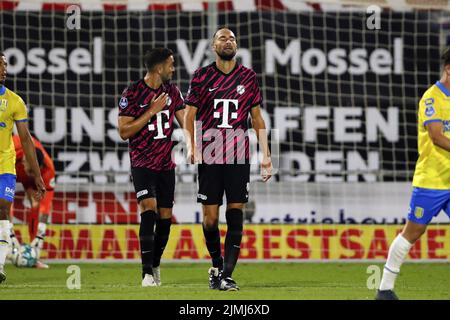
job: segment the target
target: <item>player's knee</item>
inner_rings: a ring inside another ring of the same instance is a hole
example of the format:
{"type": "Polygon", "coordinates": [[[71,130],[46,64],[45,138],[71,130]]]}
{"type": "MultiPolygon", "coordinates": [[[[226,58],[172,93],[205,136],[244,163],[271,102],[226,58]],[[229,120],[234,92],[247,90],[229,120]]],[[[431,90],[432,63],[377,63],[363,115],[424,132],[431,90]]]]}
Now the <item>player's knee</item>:
{"type": "Polygon", "coordinates": [[[9,220],[8,214],[4,210],[0,209],[0,220],[9,220]]]}
{"type": "Polygon", "coordinates": [[[232,209],[228,209],[226,212],[226,218],[228,229],[236,230],[237,231],[242,232],[243,228],[243,212],[241,209],[233,208],[232,209]]]}
{"type": "Polygon", "coordinates": [[[10,204],[8,202],[2,201],[0,203],[0,220],[9,220],[10,206],[10,204]]]}
{"type": "Polygon", "coordinates": [[[233,209],[238,209],[242,211],[244,207],[244,203],[228,203],[227,206],[227,211],[233,209]]]}
{"type": "Polygon", "coordinates": [[[172,209],[162,208],[161,208],[157,211],[159,211],[160,218],[163,219],[171,219],[172,217],[172,209]]]}
{"type": "Polygon", "coordinates": [[[213,217],[209,217],[205,216],[204,218],[203,225],[206,230],[210,230],[217,229],[218,227],[218,219],[217,219],[213,217]]]}
{"type": "Polygon", "coordinates": [[[414,243],[425,233],[426,229],[426,225],[419,225],[415,227],[405,227],[404,231],[402,232],[402,236],[408,241],[413,244],[414,243]]]}
{"type": "Polygon", "coordinates": [[[157,211],[157,208],[156,199],[152,198],[147,198],[149,199],[144,199],[139,202],[139,205],[141,212],[150,211],[157,211]]]}

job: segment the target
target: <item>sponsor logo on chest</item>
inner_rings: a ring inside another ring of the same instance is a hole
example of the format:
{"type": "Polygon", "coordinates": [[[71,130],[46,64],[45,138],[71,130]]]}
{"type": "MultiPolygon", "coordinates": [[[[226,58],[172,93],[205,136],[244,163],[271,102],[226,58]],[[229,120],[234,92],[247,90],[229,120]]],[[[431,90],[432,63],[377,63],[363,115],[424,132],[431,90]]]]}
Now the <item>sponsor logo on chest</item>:
{"type": "Polygon", "coordinates": [[[5,99],[1,99],[0,104],[0,111],[5,112],[7,108],[8,102],[9,101],[5,99]]]}

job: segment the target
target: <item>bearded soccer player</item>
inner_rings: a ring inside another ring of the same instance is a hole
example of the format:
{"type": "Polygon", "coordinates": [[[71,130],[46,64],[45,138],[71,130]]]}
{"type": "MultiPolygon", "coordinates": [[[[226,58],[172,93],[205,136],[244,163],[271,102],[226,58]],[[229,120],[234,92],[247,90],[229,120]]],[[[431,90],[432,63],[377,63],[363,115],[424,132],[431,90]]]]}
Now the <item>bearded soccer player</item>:
{"type": "MultiPolygon", "coordinates": [[[[30,245],[36,249],[37,257],[37,264],[33,267],[44,269],[49,267],[39,259],[40,253],[42,249],[45,237],[47,224],[51,209],[54,194],[55,174],[55,170],[53,161],[40,142],[36,138],[32,137],[33,143],[36,149],[37,159],[42,177],[45,185],[46,191],[44,198],[40,201],[36,201],[33,196],[36,190],[36,186],[31,166],[24,155],[24,151],[19,136],[14,135],[13,139],[16,155],[16,181],[22,183],[25,190],[26,196],[31,205],[30,214],[28,218],[29,234],[30,239],[33,239],[30,245]]],[[[10,235],[12,244],[12,251],[20,247],[20,245],[14,233],[13,225],[11,223],[11,231],[10,235]]]]}
{"type": "Polygon", "coordinates": [[[35,148],[28,127],[28,116],[26,107],[24,101],[15,93],[5,87],[4,83],[6,79],[7,69],[7,60],[3,53],[0,53],[0,283],[6,280],[6,276],[4,269],[5,260],[9,251],[10,233],[10,214],[11,206],[14,200],[16,185],[16,180],[15,163],[16,159],[15,150],[12,137],[13,126],[15,122],[25,155],[29,161],[31,169],[34,175],[34,181],[36,186],[35,199],[39,202],[45,193],[45,186],[39,170],[39,166],[37,162],[35,148]]]}
{"type": "Polygon", "coordinates": [[[441,79],[427,90],[420,101],[418,115],[418,148],[419,156],[416,166],[413,181],[413,189],[409,209],[408,220],[401,234],[396,237],[390,247],[387,261],[385,265],[381,284],[376,296],[377,300],[397,300],[398,298],[394,291],[395,282],[405,258],[413,244],[422,236],[433,217],[438,215],[442,209],[450,218],[450,90],[450,47],[442,54],[443,70],[441,79]]]}
{"type": "Polygon", "coordinates": [[[186,99],[185,128],[188,132],[188,145],[191,163],[198,163],[198,175],[199,187],[197,201],[203,204],[203,229],[207,248],[212,259],[212,266],[209,271],[209,288],[235,292],[240,289],[232,277],[239,255],[243,229],[243,206],[248,200],[249,185],[250,179],[249,142],[246,134],[248,130],[247,119],[250,114],[253,129],[255,130],[263,152],[262,173],[263,182],[271,177],[271,164],[264,121],[261,112],[262,97],[255,72],[234,60],[237,52],[237,42],[235,34],[227,28],[221,28],[214,34],[212,48],[216,55],[216,60],[211,64],[195,71],[186,99]],[[226,215],[227,228],[224,257],[222,258],[218,225],[219,208],[223,203],[224,192],[227,200],[226,215]],[[203,137],[194,144],[194,134],[200,130],[203,137]]]}
{"type": "Polygon", "coordinates": [[[129,147],[131,162],[131,173],[140,210],[141,221],[139,230],[142,265],[142,287],[161,286],[160,269],[160,260],[169,237],[174,199],[175,179],[174,164],[171,155],[174,144],[171,138],[174,127],[173,121],[175,116],[180,126],[183,126],[184,101],[180,91],[175,84],[170,83],[174,70],[174,60],[173,53],[170,49],[162,48],[155,48],[145,54],[144,62],[147,72],[144,78],[134,83],[125,90],[119,103],[119,132],[122,139],[129,140],[129,147]]]}

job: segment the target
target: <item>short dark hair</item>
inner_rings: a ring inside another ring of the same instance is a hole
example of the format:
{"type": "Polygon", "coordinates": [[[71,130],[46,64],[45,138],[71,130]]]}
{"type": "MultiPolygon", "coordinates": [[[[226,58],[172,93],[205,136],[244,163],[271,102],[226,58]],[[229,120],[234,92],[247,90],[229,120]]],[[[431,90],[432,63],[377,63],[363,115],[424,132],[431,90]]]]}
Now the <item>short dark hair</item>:
{"type": "Polygon", "coordinates": [[[450,46],[446,48],[443,52],[441,56],[441,61],[442,59],[443,66],[449,65],[450,63],[450,46]]]}
{"type": "Polygon", "coordinates": [[[36,154],[37,160],[39,167],[42,167],[44,163],[44,155],[42,151],[38,148],[36,148],[36,154]]]}
{"type": "Polygon", "coordinates": [[[3,52],[0,51],[0,56],[5,56],[3,52]]]}
{"type": "Polygon", "coordinates": [[[222,26],[218,28],[213,35],[213,40],[215,40],[218,30],[219,31],[223,29],[227,29],[233,32],[235,35],[236,36],[235,32],[230,28],[227,26],[222,26]]]}
{"type": "Polygon", "coordinates": [[[144,60],[144,65],[148,71],[152,71],[155,66],[163,62],[167,59],[173,54],[172,50],[171,50],[167,48],[156,48],[149,50],[145,53],[144,60]]]}

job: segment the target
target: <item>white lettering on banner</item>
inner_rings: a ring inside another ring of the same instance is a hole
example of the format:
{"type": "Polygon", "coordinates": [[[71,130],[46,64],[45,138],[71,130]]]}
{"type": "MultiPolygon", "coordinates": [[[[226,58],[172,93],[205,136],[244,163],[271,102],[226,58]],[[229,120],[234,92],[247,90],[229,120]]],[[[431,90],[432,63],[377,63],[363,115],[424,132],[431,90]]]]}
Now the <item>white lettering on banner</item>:
{"type": "Polygon", "coordinates": [[[37,107],[33,109],[33,130],[37,138],[41,141],[45,143],[56,143],[64,139],[67,133],[66,127],[67,123],[67,113],[66,108],[58,107],[52,108],[49,112],[53,113],[48,118],[46,115],[46,109],[42,107],[37,107]],[[51,123],[53,128],[53,132],[48,132],[46,128],[46,124],[51,123]]]}
{"type": "MultiPolygon", "coordinates": [[[[389,107],[384,112],[374,107],[313,107],[287,106],[273,108],[273,122],[266,111],[262,110],[268,128],[274,128],[280,131],[280,142],[290,142],[292,131],[303,136],[303,142],[320,143],[319,134],[329,136],[330,141],[361,144],[377,142],[383,139],[391,143],[399,142],[399,107],[389,107]]],[[[117,135],[117,108],[105,111],[101,108],[93,108],[91,112],[82,108],[67,109],[59,107],[52,110],[36,107],[33,113],[33,125],[38,139],[45,144],[71,143],[77,145],[83,142],[125,144],[117,135]],[[69,123],[66,119],[73,119],[69,123]]],[[[366,181],[376,181],[375,171],[380,168],[380,153],[368,150],[365,156],[354,150],[346,151],[345,155],[325,154],[319,149],[313,154],[297,151],[285,152],[281,154],[283,169],[293,173],[285,178],[300,181],[321,180],[332,181],[357,181],[361,177],[366,181]],[[320,173],[321,169],[328,174],[313,178],[308,172],[316,171],[320,173]],[[329,172],[337,172],[346,169],[348,173],[337,178],[329,172]]],[[[59,175],[57,182],[73,183],[78,182],[88,183],[89,179],[82,177],[73,178],[78,172],[86,170],[96,172],[92,179],[99,183],[107,183],[107,176],[104,172],[114,173],[114,182],[128,182],[129,158],[127,151],[120,155],[117,151],[82,152],[59,151],[54,155],[56,160],[64,163],[64,175],[59,175]]],[[[225,117],[218,111],[215,117],[223,118],[220,126],[229,126],[229,117],[235,113],[235,104],[231,100],[223,110],[225,117]]],[[[174,157],[183,158],[181,144],[174,157]]],[[[218,99],[216,106],[222,105],[223,101],[218,99]]],[[[257,139],[250,133],[250,139],[257,139]]],[[[208,149],[203,152],[214,152],[208,149]]]]}
{"type": "Polygon", "coordinates": [[[358,151],[349,151],[345,153],[341,151],[317,151],[310,157],[305,153],[298,151],[290,151],[282,154],[280,161],[280,169],[284,172],[291,173],[282,178],[287,181],[306,182],[311,180],[314,182],[357,182],[360,175],[365,182],[373,182],[377,181],[375,172],[380,169],[379,151],[369,151],[366,161],[358,151]]]}
{"type": "Polygon", "coordinates": [[[292,74],[300,74],[300,40],[294,40],[289,43],[284,52],[279,48],[274,40],[266,40],[266,72],[268,74],[274,74],[276,65],[275,66],[275,61],[282,65],[287,65],[290,59],[292,61],[290,70],[292,74]],[[267,55],[270,54],[270,56],[267,55]]]}
{"type": "Polygon", "coordinates": [[[351,117],[360,117],[363,111],[362,108],[354,108],[343,107],[339,108],[334,108],[334,119],[335,117],[334,126],[334,138],[336,142],[359,142],[363,141],[363,136],[361,132],[353,132],[357,129],[361,127],[361,119],[351,119],[351,117]],[[351,130],[352,132],[347,132],[347,130],[351,130]]]}
{"type": "Polygon", "coordinates": [[[325,151],[323,152],[316,152],[315,157],[315,169],[319,172],[328,172],[328,174],[316,174],[315,179],[316,182],[344,182],[344,177],[338,173],[342,172],[343,166],[342,162],[344,153],[341,151],[325,151]]]}
{"type": "Polygon", "coordinates": [[[103,142],[105,137],[104,132],[104,108],[91,108],[92,118],[92,122],[90,119],[87,114],[86,115],[87,110],[82,108],[71,108],[72,117],[71,124],[72,140],[75,142],[82,142],[83,138],[83,131],[85,131],[91,140],[95,142],[103,142]]]}
{"type": "MultiPolygon", "coordinates": [[[[309,48],[302,52],[301,48],[300,39],[293,40],[282,49],[273,38],[265,40],[265,74],[270,75],[275,74],[277,65],[288,66],[291,74],[299,74],[303,71],[311,75],[317,75],[325,72],[334,75],[341,75],[347,73],[354,75],[362,75],[370,71],[378,75],[403,74],[403,38],[394,38],[393,43],[393,53],[385,48],[375,48],[371,51],[365,48],[354,48],[350,50],[342,48],[332,48],[327,51],[317,48],[309,48]]],[[[27,53],[18,48],[12,47],[4,50],[8,63],[8,73],[12,75],[20,74],[25,71],[29,74],[43,74],[47,72],[54,75],[65,74],[68,70],[78,75],[93,74],[101,74],[103,70],[103,38],[94,36],[92,43],[92,53],[90,48],[77,47],[69,51],[65,48],[57,47],[47,49],[40,47],[31,48],[27,53]]],[[[195,40],[197,44],[192,55],[188,44],[191,40],[177,38],[176,43],[179,54],[188,74],[192,75],[196,69],[211,62],[208,56],[210,40],[206,39],[195,40]]],[[[251,51],[247,48],[239,48],[236,56],[240,59],[243,65],[252,68],[252,58],[251,51]]],[[[390,43],[385,45],[390,48],[390,43]]]]}
{"type": "MultiPolygon", "coordinates": [[[[211,63],[211,59],[207,55],[209,51],[210,40],[206,39],[201,39],[195,42],[198,44],[195,48],[194,54],[192,56],[189,50],[188,45],[189,40],[183,39],[177,39],[176,42],[177,47],[177,51],[180,55],[185,67],[187,72],[191,75],[201,66],[205,66],[211,63]]],[[[247,67],[252,68],[252,58],[250,50],[245,48],[239,48],[239,49],[236,55],[236,58],[240,59],[242,64],[247,67]]]]}
{"type": "Polygon", "coordinates": [[[119,143],[124,141],[120,138],[120,136],[118,130],[118,120],[117,122],[119,110],[115,108],[108,112],[108,119],[109,125],[113,127],[112,128],[107,130],[107,135],[110,140],[116,143],[119,143]]]}
{"type": "Polygon", "coordinates": [[[127,183],[129,180],[129,174],[124,174],[124,172],[129,172],[131,167],[128,152],[123,152],[120,160],[117,152],[106,152],[102,154],[99,152],[63,152],[59,152],[56,158],[59,162],[67,163],[64,168],[64,174],[57,176],[57,183],[73,183],[77,182],[82,183],[86,183],[90,180],[86,178],[77,178],[77,180],[73,180],[70,175],[77,174],[82,171],[83,166],[89,165],[90,169],[89,171],[95,173],[94,178],[94,182],[101,184],[105,184],[108,183],[107,176],[100,173],[105,172],[123,173],[114,175],[114,181],[118,183],[127,183]]]}
{"type": "Polygon", "coordinates": [[[348,50],[341,48],[335,48],[326,52],[318,48],[309,48],[302,52],[299,39],[293,40],[283,49],[279,47],[274,40],[266,40],[265,49],[265,64],[266,74],[271,75],[276,72],[276,65],[289,66],[291,74],[300,74],[302,68],[305,73],[313,75],[317,75],[325,72],[334,75],[341,75],[347,72],[354,75],[361,75],[370,71],[378,75],[399,74],[403,73],[403,38],[394,38],[393,53],[384,48],[376,48],[371,52],[364,48],[356,48],[348,50]],[[348,55],[348,61],[345,59],[348,55]]]}
{"type": "Polygon", "coordinates": [[[197,41],[197,45],[194,52],[193,56],[190,54],[187,43],[187,40],[177,39],[176,42],[177,46],[177,50],[181,57],[183,62],[186,69],[189,74],[194,74],[195,70],[199,68],[202,62],[205,57],[206,51],[209,45],[209,40],[204,39],[197,41]]]}
{"type": "MultiPolygon", "coordinates": [[[[358,107],[338,107],[334,108],[328,107],[305,107],[303,116],[304,140],[307,142],[317,142],[318,134],[319,130],[328,131],[330,127],[330,122],[331,112],[333,115],[333,132],[331,134],[335,142],[362,142],[364,139],[368,142],[375,142],[379,140],[381,136],[390,142],[397,142],[399,139],[399,110],[396,106],[387,108],[387,116],[386,120],[379,108],[371,107],[366,108],[358,107]],[[365,136],[360,132],[354,132],[357,130],[364,130],[363,120],[354,117],[361,117],[365,112],[365,136]]],[[[278,119],[279,123],[283,123],[283,119],[278,119]]]]}
{"type": "Polygon", "coordinates": [[[47,52],[45,48],[38,47],[32,48],[25,54],[21,49],[13,47],[5,49],[4,52],[8,62],[8,73],[12,75],[20,74],[25,71],[29,74],[34,74],[39,75],[47,72],[56,75],[65,73],[69,70],[76,74],[81,75],[92,73],[99,74],[103,71],[103,45],[101,37],[93,37],[93,49],[92,53],[86,48],[79,47],[69,51],[65,48],[60,48],[56,47],[51,49],[47,52]]]}

